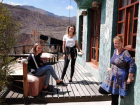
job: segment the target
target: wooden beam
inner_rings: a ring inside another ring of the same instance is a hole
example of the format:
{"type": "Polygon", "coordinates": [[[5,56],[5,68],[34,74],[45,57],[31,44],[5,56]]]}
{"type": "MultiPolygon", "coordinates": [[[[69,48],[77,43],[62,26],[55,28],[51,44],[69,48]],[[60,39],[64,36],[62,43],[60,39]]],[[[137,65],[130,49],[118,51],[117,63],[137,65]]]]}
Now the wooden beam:
{"type": "Polygon", "coordinates": [[[27,98],[28,96],[28,86],[27,73],[27,64],[25,63],[23,63],[23,82],[24,94],[24,98],[27,98]]]}

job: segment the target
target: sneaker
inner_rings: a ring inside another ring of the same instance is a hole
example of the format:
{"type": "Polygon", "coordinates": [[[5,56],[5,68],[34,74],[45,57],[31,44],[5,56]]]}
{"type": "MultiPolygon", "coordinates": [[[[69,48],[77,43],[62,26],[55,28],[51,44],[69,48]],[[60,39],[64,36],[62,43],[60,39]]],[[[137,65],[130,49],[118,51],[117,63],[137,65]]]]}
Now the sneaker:
{"type": "Polygon", "coordinates": [[[42,91],[43,92],[45,93],[48,92],[48,88],[45,89],[44,87],[42,91]]]}
{"type": "Polygon", "coordinates": [[[47,90],[48,88],[48,93],[53,93],[54,91],[53,92],[53,87],[48,86],[47,90]]]}
{"type": "Polygon", "coordinates": [[[71,81],[73,80],[69,80],[69,83],[73,82],[71,81]]]}
{"type": "Polygon", "coordinates": [[[49,92],[47,93],[53,93],[54,92],[53,89],[48,87],[49,88],[44,89],[44,87],[42,91],[45,93],[49,92]]]}
{"type": "Polygon", "coordinates": [[[59,81],[61,82],[57,83],[57,86],[66,86],[68,85],[63,82],[64,81],[59,81]]]}

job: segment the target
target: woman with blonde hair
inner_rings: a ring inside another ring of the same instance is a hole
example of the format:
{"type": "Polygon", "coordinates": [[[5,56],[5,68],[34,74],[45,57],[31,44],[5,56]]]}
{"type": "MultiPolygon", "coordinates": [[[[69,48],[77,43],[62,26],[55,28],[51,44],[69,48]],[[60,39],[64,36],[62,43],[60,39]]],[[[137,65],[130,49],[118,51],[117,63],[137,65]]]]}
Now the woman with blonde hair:
{"type": "Polygon", "coordinates": [[[112,105],[118,105],[118,102],[119,94],[121,98],[126,97],[128,94],[128,87],[127,85],[131,83],[132,80],[133,82],[133,74],[134,74],[136,70],[136,66],[128,51],[129,50],[127,50],[123,48],[123,41],[122,37],[118,36],[117,36],[113,39],[114,45],[114,46],[116,49],[115,48],[114,53],[110,61],[111,65],[111,68],[107,68],[108,71],[109,69],[109,74],[103,83],[102,82],[100,89],[99,87],[99,92],[102,94],[112,94],[112,105]]]}
{"type": "Polygon", "coordinates": [[[67,68],[70,60],[71,60],[71,71],[70,78],[69,82],[72,82],[72,78],[74,73],[75,63],[77,55],[77,51],[76,48],[78,48],[78,50],[79,50],[83,53],[80,48],[78,44],[76,33],[76,29],[74,25],[71,25],[70,27],[69,25],[66,31],[66,33],[63,37],[63,58],[65,59],[63,71],[61,76],[61,80],[63,80],[66,73],[67,68]]]}

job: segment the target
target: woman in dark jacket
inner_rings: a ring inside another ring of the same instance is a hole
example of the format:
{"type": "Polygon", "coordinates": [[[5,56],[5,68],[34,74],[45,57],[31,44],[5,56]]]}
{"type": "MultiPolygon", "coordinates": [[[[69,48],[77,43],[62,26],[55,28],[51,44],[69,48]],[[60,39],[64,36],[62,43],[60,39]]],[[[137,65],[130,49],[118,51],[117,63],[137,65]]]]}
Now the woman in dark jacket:
{"type": "Polygon", "coordinates": [[[29,55],[31,56],[28,57],[28,73],[31,74],[36,75],[34,76],[39,76],[46,75],[44,84],[44,88],[43,91],[48,91],[48,87],[47,89],[49,83],[50,77],[51,74],[52,76],[56,81],[58,86],[65,86],[67,85],[62,82],[64,81],[60,81],[57,76],[52,66],[51,65],[47,65],[43,66],[43,62],[41,61],[40,57],[42,53],[42,46],[38,43],[36,43],[33,48],[33,53],[29,55]]]}

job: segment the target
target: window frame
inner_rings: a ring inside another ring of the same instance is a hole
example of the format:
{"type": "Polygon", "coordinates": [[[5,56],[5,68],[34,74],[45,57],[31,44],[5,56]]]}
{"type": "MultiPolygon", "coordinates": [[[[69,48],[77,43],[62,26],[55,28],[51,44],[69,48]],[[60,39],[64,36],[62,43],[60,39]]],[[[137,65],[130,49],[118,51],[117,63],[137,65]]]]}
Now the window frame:
{"type": "Polygon", "coordinates": [[[139,0],[138,1],[136,0],[129,0],[130,2],[130,4],[128,4],[122,7],[122,4],[120,4],[124,1],[123,0],[119,0],[118,7],[118,13],[117,28],[117,36],[122,36],[123,38],[123,44],[124,48],[130,51],[131,52],[135,52],[136,40],[137,31],[138,15],[139,4],[139,0]],[[131,42],[130,43],[132,44],[129,44],[130,36],[129,38],[130,32],[129,34],[130,30],[129,20],[130,16],[130,10],[134,11],[133,12],[132,28],[131,38],[131,42]],[[123,33],[121,32],[122,30],[121,31],[122,27],[120,30],[121,24],[124,24],[123,29],[123,33]],[[121,20],[121,15],[123,19],[123,15],[124,15],[124,20],[121,20]],[[122,12],[120,11],[124,11],[124,14],[122,14],[121,14],[122,12]]]}
{"type": "Polygon", "coordinates": [[[83,38],[83,16],[80,16],[80,47],[82,51],[83,38]]]}
{"type": "Polygon", "coordinates": [[[90,61],[97,66],[99,66],[99,50],[100,36],[100,28],[101,14],[101,3],[99,7],[99,8],[95,10],[93,9],[91,12],[92,12],[91,15],[92,13],[91,18],[91,28],[90,43],[90,61]],[[97,19],[97,21],[94,20],[95,18],[94,14],[96,10],[97,14],[98,12],[97,16],[98,14],[97,19]],[[94,32],[94,28],[96,30],[94,27],[96,23],[97,25],[96,26],[97,30],[98,31],[94,32]],[[93,52],[91,51],[95,50],[95,51],[94,55],[93,52]],[[93,42],[94,44],[96,46],[93,46],[93,42]],[[95,57],[95,59],[92,58],[95,57]],[[94,42],[95,40],[95,44],[94,42]]]}

